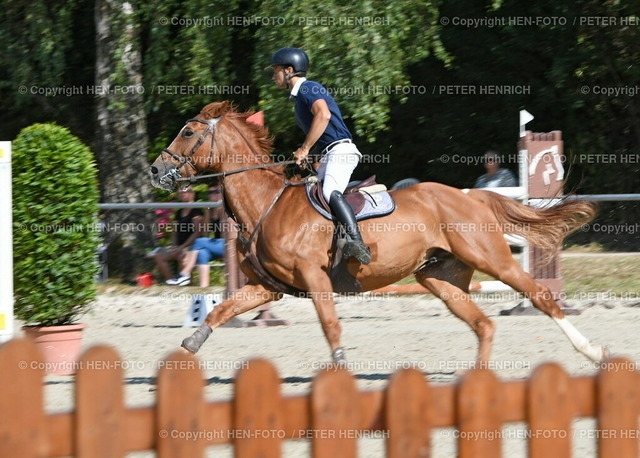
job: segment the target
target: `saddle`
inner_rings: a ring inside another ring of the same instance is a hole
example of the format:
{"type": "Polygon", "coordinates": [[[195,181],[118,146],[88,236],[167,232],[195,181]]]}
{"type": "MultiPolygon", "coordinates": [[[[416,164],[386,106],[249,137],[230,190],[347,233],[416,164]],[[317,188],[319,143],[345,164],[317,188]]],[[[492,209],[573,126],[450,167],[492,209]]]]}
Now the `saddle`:
{"type": "MultiPolygon", "coordinates": [[[[374,175],[359,182],[355,182],[350,184],[343,193],[344,198],[353,210],[357,221],[378,216],[384,216],[391,213],[395,210],[395,203],[384,184],[380,184],[376,183],[376,176],[374,175]]],[[[308,199],[311,205],[324,217],[331,220],[335,220],[331,212],[329,204],[323,196],[321,183],[314,177],[307,180],[306,190],[308,199]]]]}
{"type": "MultiPolygon", "coordinates": [[[[360,220],[377,216],[383,216],[395,210],[395,203],[384,185],[375,183],[375,175],[347,188],[343,194],[348,203],[356,210],[356,219],[360,220]]],[[[240,233],[238,238],[240,250],[260,281],[274,290],[300,297],[310,297],[308,292],[293,287],[283,283],[268,272],[262,265],[256,254],[252,249],[251,241],[254,235],[247,239],[240,233]]],[[[334,231],[333,254],[333,260],[330,274],[334,291],[339,293],[360,292],[362,288],[360,284],[347,269],[347,262],[342,255],[342,249],[338,247],[338,239],[345,236],[344,230],[334,231]]],[[[322,194],[322,186],[316,177],[311,177],[304,182],[308,200],[314,208],[327,219],[335,221],[329,207],[322,194]]],[[[232,213],[225,204],[225,209],[228,215],[233,218],[232,213]]]]}
{"type": "MultiPolygon", "coordinates": [[[[395,202],[384,185],[375,183],[375,175],[360,182],[351,184],[343,193],[345,199],[353,210],[357,221],[389,214],[395,210],[395,202]]],[[[333,248],[333,260],[330,269],[330,275],[334,291],[341,293],[360,292],[362,287],[358,280],[349,272],[346,260],[343,255],[340,241],[347,237],[346,232],[340,223],[334,233],[333,248]]],[[[306,188],[307,196],[310,203],[322,216],[329,220],[336,221],[322,193],[322,183],[313,177],[307,180],[306,188]]]]}

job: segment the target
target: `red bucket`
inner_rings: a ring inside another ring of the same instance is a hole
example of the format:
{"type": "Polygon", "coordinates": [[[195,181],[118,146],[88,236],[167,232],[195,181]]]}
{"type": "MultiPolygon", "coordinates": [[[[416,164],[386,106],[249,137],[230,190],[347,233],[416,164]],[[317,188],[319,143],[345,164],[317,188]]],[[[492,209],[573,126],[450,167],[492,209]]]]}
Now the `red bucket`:
{"type": "Polygon", "coordinates": [[[136,276],[136,282],[138,286],[147,287],[149,287],[153,285],[153,277],[151,273],[143,273],[136,276]]]}

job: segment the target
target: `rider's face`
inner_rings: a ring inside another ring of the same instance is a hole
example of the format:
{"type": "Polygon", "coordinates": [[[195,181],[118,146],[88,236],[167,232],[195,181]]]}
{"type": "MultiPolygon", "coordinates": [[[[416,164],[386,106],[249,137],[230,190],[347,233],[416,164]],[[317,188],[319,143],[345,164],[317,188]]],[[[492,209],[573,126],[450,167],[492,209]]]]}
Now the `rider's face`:
{"type": "Polygon", "coordinates": [[[273,72],[272,79],[278,88],[287,89],[286,71],[284,67],[276,65],[273,72]]]}

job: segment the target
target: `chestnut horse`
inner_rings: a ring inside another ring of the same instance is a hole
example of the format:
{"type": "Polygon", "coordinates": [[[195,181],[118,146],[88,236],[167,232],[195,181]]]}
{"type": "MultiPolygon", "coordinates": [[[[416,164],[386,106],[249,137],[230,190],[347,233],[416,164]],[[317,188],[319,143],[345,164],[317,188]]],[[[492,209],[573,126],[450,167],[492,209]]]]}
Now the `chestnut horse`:
{"type": "MultiPolygon", "coordinates": [[[[344,362],[340,324],[337,316],[330,273],[333,255],[333,223],[323,218],[308,202],[304,186],[286,179],[283,165],[273,164],[270,155],[272,143],[265,128],[246,122],[249,113],[238,113],[228,101],[206,105],[196,119],[189,120],[170,145],[152,164],[149,173],[153,185],[171,191],[187,179],[207,170],[220,178],[226,209],[240,227],[239,252],[242,270],[250,281],[210,312],[203,325],[182,343],[184,349],[196,353],[213,330],[235,316],[282,297],[283,292],[303,292],[312,299],[335,362],[344,362]]],[[[550,290],[533,279],[514,259],[504,236],[505,232],[523,236],[532,244],[547,249],[557,249],[565,235],[595,217],[593,203],[568,199],[550,208],[533,208],[489,191],[462,190],[436,183],[420,183],[391,193],[397,206],[391,215],[359,222],[364,241],[371,250],[372,262],[365,266],[349,258],[346,270],[368,291],[388,285],[413,274],[418,282],[443,301],[452,313],[468,324],[476,334],[479,342],[477,361],[485,364],[490,358],[495,325],[476,305],[468,291],[473,272],[479,270],[505,283],[531,300],[534,306],[552,318],[579,352],[596,361],[604,358],[604,348],[592,345],[567,319],[552,297],[550,290]]]]}

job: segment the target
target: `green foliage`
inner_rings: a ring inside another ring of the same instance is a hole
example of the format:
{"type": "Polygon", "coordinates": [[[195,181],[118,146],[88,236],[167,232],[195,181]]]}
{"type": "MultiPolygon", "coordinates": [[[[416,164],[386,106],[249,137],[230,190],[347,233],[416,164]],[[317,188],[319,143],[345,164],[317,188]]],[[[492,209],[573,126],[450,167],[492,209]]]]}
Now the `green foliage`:
{"type": "Polygon", "coordinates": [[[55,120],[71,128],[75,134],[86,142],[91,142],[95,132],[93,124],[93,106],[95,97],[83,88],[94,84],[95,46],[93,42],[95,31],[93,2],[79,2],[75,0],[0,0],[0,41],[2,48],[0,55],[0,99],[3,103],[3,109],[0,113],[0,138],[7,140],[16,137],[21,129],[33,123],[55,120]]]}
{"type": "Polygon", "coordinates": [[[280,135],[291,128],[291,107],[282,91],[274,89],[272,81],[261,70],[269,64],[271,53],[284,46],[302,47],[309,56],[311,63],[308,77],[325,85],[337,100],[346,119],[350,120],[356,134],[370,142],[374,141],[378,133],[388,128],[390,106],[393,101],[405,102],[407,98],[407,87],[411,84],[406,71],[407,66],[428,56],[434,51],[438,57],[447,58],[440,43],[436,21],[439,15],[436,7],[430,0],[412,0],[398,3],[366,0],[357,0],[348,3],[332,0],[317,3],[297,0],[284,2],[270,0],[261,2],[256,15],[261,17],[278,18],[280,25],[261,27],[256,31],[256,50],[253,70],[254,80],[260,91],[260,107],[266,111],[272,130],[280,135]]]}
{"type": "Polygon", "coordinates": [[[428,87],[427,95],[412,96],[404,105],[392,103],[389,127],[368,152],[386,152],[393,146],[392,160],[387,166],[369,170],[388,183],[410,175],[424,180],[437,181],[459,187],[472,186],[476,177],[485,171],[479,163],[454,162],[452,158],[467,158],[480,155],[488,149],[497,149],[512,159],[506,166],[517,171],[516,152],[518,110],[527,109],[536,119],[526,127],[537,132],[562,129],[569,172],[569,190],[579,185],[581,193],[633,192],[638,186],[638,164],[630,164],[630,173],[620,174],[623,156],[636,158],[640,147],[640,127],[638,97],[624,88],[634,90],[640,77],[640,35],[637,28],[621,26],[622,18],[634,15],[632,7],[624,4],[589,1],[574,3],[564,2],[549,4],[505,0],[498,2],[464,0],[457,2],[444,2],[439,6],[440,15],[450,21],[438,34],[451,58],[448,66],[430,56],[408,67],[412,84],[428,87]],[[604,168],[602,162],[579,160],[579,154],[596,155],[615,154],[616,164],[604,168]],[[482,21],[500,21],[499,25],[470,27],[452,24],[452,18],[482,21]],[[617,26],[580,25],[582,20],[599,17],[617,19],[617,26]],[[479,93],[482,88],[520,88],[519,92],[499,94],[479,93]],[[522,25],[517,19],[549,18],[548,24],[522,25]],[[623,89],[618,94],[594,93],[601,88],[623,89]]]}
{"type": "Polygon", "coordinates": [[[22,130],[13,144],[13,226],[15,315],[29,324],[51,325],[70,324],[88,307],[95,297],[96,250],[98,243],[97,217],[98,209],[97,173],[91,151],[65,128],[52,124],[35,124],[22,130]]]}
{"type": "MultiPolygon", "coordinates": [[[[9,73],[11,81],[19,81],[26,85],[34,84],[40,87],[61,86],[65,83],[61,78],[65,71],[66,63],[65,52],[73,46],[70,29],[72,13],[77,2],[50,2],[38,0],[28,2],[3,0],[0,4],[5,18],[0,29],[0,42],[4,43],[1,62],[9,73]]],[[[28,94],[16,100],[21,103],[30,99],[28,94]]]]}
{"type": "Polygon", "coordinates": [[[236,1],[215,1],[213,6],[209,0],[195,0],[187,2],[172,0],[163,2],[144,2],[141,6],[141,17],[147,28],[147,49],[144,56],[144,71],[148,111],[155,112],[164,108],[171,107],[179,113],[188,116],[195,114],[202,106],[215,100],[223,100],[217,93],[224,93],[224,88],[233,84],[233,73],[230,67],[233,32],[233,28],[225,26],[207,26],[215,20],[221,20],[226,23],[226,17],[231,17],[237,5],[236,1]],[[199,21],[195,25],[189,21],[199,21]]]}
{"type": "MultiPolygon", "coordinates": [[[[292,107],[285,92],[276,88],[263,70],[274,51],[283,46],[304,47],[311,59],[310,77],[331,89],[363,153],[385,160],[360,164],[353,179],[374,173],[387,184],[409,176],[459,187],[471,186],[483,169],[479,163],[452,162],[453,157],[472,157],[494,148],[515,160],[518,110],[526,109],[536,117],[527,127],[537,132],[561,129],[570,172],[568,188],[580,193],[633,193],[640,184],[640,107],[637,89],[640,78],[640,35],[637,23],[638,2],[603,2],[596,0],[545,2],[523,2],[515,0],[404,0],[397,2],[358,0],[351,2],[302,0],[169,0],[161,2],[138,0],[128,4],[134,13],[113,18],[109,28],[120,50],[133,49],[141,51],[144,94],[132,104],[145,103],[151,159],[175,136],[186,120],[211,101],[233,100],[241,110],[263,109],[279,153],[293,151],[304,138],[293,119],[292,107]],[[520,87],[526,91],[511,94],[449,93],[446,89],[520,87]],[[503,20],[498,25],[457,26],[452,19],[503,20]],[[613,164],[580,160],[580,155],[616,157],[613,164]],[[518,19],[562,19],[565,21],[523,25],[518,19]],[[588,23],[588,18],[609,18],[610,24],[588,23]],[[224,88],[243,89],[225,93],[224,88]],[[621,91],[604,93],[607,88],[621,91]]],[[[91,2],[0,0],[0,41],[6,45],[0,57],[0,94],[5,110],[0,116],[0,138],[13,138],[21,127],[44,120],[58,120],[89,142],[94,141],[93,114],[96,101],[94,95],[54,96],[30,93],[31,86],[48,88],[94,84],[93,6],[91,2]],[[29,90],[25,95],[17,91],[22,85],[29,90]]],[[[616,203],[600,212],[608,222],[638,221],[639,203],[630,209],[616,203]]],[[[112,84],[135,85],[121,65],[114,73],[112,84]]],[[[111,94],[110,103],[125,99],[111,94]]],[[[515,161],[506,166],[515,171],[515,161]]]]}

